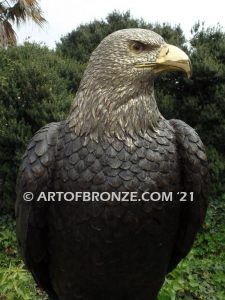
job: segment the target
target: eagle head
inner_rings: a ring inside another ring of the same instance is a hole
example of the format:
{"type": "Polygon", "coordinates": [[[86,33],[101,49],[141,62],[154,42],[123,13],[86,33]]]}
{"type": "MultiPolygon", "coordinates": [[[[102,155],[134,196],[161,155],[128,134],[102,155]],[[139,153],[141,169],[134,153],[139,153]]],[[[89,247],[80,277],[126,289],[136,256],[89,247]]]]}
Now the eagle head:
{"type": "Polygon", "coordinates": [[[92,69],[95,75],[99,79],[103,86],[109,81],[110,86],[114,85],[118,86],[121,79],[123,79],[122,85],[126,82],[126,84],[143,81],[143,79],[149,80],[155,76],[153,75],[166,71],[184,71],[189,78],[191,74],[191,64],[187,55],[180,49],[174,46],[167,44],[161,36],[151,30],[135,28],[137,29],[125,29],[117,31],[107,36],[99,45],[92,54],[89,63],[88,72],[92,69]]]}
{"type": "Polygon", "coordinates": [[[135,28],[137,29],[125,29],[117,31],[104,38],[97,48],[93,51],[83,77],[69,116],[70,123],[70,127],[74,127],[76,133],[80,135],[89,135],[93,137],[102,136],[105,134],[109,136],[115,135],[122,139],[126,139],[126,135],[134,136],[134,132],[145,132],[149,129],[154,129],[162,116],[158,110],[154,95],[154,81],[155,75],[165,71],[184,71],[189,77],[191,74],[191,64],[187,55],[180,49],[174,46],[167,44],[161,36],[151,30],[135,28]]]}

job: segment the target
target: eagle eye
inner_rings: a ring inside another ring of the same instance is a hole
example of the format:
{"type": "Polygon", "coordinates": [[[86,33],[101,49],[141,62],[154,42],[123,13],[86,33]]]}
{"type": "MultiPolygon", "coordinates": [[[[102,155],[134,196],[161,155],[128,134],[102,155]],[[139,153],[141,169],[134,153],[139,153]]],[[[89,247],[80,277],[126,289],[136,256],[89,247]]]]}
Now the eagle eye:
{"type": "Polygon", "coordinates": [[[140,53],[145,50],[146,46],[146,45],[138,41],[131,41],[130,45],[129,49],[130,47],[130,50],[136,54],[140,53]]]}

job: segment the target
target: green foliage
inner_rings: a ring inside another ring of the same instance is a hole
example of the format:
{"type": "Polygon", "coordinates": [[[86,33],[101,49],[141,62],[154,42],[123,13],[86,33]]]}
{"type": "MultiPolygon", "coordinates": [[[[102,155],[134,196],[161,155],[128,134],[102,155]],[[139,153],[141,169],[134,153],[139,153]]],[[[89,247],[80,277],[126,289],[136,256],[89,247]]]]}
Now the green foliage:
{"type": "MultiPolygon", "coordinates": [[[[193,28],[193,36],[189,41],[190,47],[185,50],[189,53],[193,68],[193,74],[191,80],[187,80],[182,74],[169,74],[162,76],[157,80],[156,85],[158,104],[163,115],[168,119],[173,118],[181,119],[196,129],[206,147],[209,163],[211,179],[211,195],[218,196],[225,192],[225,97],[225,67],[224,60],[225,34],[221,28],[208,28],[206,29],[197,24],[193,28]]],[[[185,48],[185,44],[181,44],[180,47],[185,48]]]]}
{"type": "Polygon", "coordinates": [[[211,190],[214,196],[218,196],[225,192],[225,99],[225,66],[224,62],[225,40],[225,33],[219,28],[209,28],[205,29],[196,24],[193,30],[194,35],[190,41],[191,46],[190,51],[190,56],[193,66],[193,73],[192,80],[188,82],[181,79],[182,94],[178,88],[175,92],[177,103],[175,108],[178,113],[178,117],[193,126],[198,132],[207,148],[212,183],[211,190]]]}
{"type": "Polygon", "coordinates": [[[43,292],[38,289],[34,283],[32,276],[27,271],[24,267],[23,263],[19,257],[17,250],[15,231],[15,221],[11,217],[5,216],[0,218],[0,300],[43,300],[48,299],[43,292]]]}
{"type": "Polygon", "coordinates": [[[75,91],[78,87],[84,66],[77,62],[70,59],[63,58],[47,48],[40,45],[27,43],[23,46],[17,47],[12,47],[7,50],[0,51],[0,141],[0,198],[4,199],[3,208],[9,210],[13,204],[12,199],[15,199],[15,182],[18,164],[24,151],[28,141],[35,131],[47,123],[64,119],[68,113],[71,102],[75,95],[75,91]]]}
{"type": "Polygon", "coordinates": [[[177,267],[173,272],[168,275],[165,283],[160,293],[159,300],[179,300],[183,299],[190,300],[225,300],[225,292],[224,288],[225,284],[225,267],[224,263],[225,259],[225,198],[224,194],[219,200],[211,201],[211,205],[207,215],[206,222],[195,243],[195,246],[189,254],[177,267]]]}

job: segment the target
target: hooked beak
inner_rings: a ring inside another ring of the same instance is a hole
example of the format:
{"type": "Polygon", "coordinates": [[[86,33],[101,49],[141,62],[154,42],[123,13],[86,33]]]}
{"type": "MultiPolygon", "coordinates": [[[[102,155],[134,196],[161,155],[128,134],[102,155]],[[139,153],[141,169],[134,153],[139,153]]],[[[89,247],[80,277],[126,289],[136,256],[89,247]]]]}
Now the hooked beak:
{"type": "Polygon", "coordinates": [[[191,63],[189,57],[186,55],[187,54],[177,47],[176,47],[172,45],[167,44],[163,45],[157,58],[155,62],[151,63],[152,62],[142,63],[137,66],[139,68],[146,68],[150,67],[154,70],[152,71],[157,74],[162,72],[173,71],[180,71],[185,72],[188,78],[190,78],[192,73],[191,63]]]}

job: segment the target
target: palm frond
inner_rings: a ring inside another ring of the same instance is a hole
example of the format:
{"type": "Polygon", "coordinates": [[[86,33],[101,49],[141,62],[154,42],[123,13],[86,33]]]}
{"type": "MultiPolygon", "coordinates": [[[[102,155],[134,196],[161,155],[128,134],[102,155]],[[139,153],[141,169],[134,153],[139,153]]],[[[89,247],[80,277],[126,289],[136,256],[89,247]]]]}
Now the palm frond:
{"type": "Polygon", "coordinates": [[[14,45],[16,44],[16,34],[11,24],[6,20],[2,22],[0,22],[0,47],[2,48],[6,48],[9,44],[14,45]]]}
{"type": "Polygon", "coordinates": [[[16,3],[15,5],[9,8],[8,13],[8,20],[15,22],[18,26],[21,22],[25,22],[27,17],[26,12],[27,11],[23,8],[21,6],[19,3],[16,3]]]}
{"type": "Polygon", "coordinates": [[[1,48],[3,43],[4,45],[7,38],[11,44],[16,44],[16,34],[13,28],[11,22],[16,23],[17,26],[29,20],[33,21],[38,25],[42,27],[46,22],[45,18],[43,17],[43,13],[39,5],[39,0],[2,0],[0,3],[0,24],[1,28],[0,35],[1,42],[0,46],[1,48]]]}
{"type": "Polygon", "coordinates": [[[3,3],[5,2],[0,2],[0,20],[3,20],[5,15],[7,13],[7,9],[8,7],[3,3]]]}
{"type": "Polygon", "coordinates": [[[8,18],[14,22],[19,26],[21,22],[25,22],[29,19],[30,19],[40,26],[42,26],[46,21],[43,16],[42,10],[40,8],[36,0],[19,0],[17,3],[8,10],[8,18]]]}

